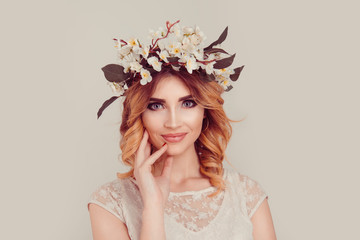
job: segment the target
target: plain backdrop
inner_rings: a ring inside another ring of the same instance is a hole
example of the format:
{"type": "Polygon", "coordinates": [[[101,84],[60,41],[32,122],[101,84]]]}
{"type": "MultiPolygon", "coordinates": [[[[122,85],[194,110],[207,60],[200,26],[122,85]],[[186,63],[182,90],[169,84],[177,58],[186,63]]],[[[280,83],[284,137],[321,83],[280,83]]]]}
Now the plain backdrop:
{"type": "Polygon", "coordinates": [[[358,1],[307,0],[239,1],[231,0],[213,1],[188,0],[178,1],[108,1],[41,1],[2,1],[0,8],[1,107],[0,226],[0,239],[70,239],[91,239],[91,231],[86,202],[94,190],[105,182],[115,179],[116,173],[125,169],[119,161],[119,130],[121,101],[117,101],[105,111],[101,119],[96,119],[97,110],[112,94],[100,69],[106,64],[117,62],[112,38],[138,37],[146,42],[149,30],[164,26],[166,21],[181,20],[181,25],[191,26],[198,25],[207,37],[207,43],[213,42],[228,25],[229,35],[222,47],[231,53],[237,53],[234,66],[245,65],[244,71],[230,92],[224,95],[226,112],[231,119],[244,121],[233,124],[233,136],[227,150],[228,159],[238,171],[258,181],[268,194],[278,239],[360,239],[358,228],[360,212],[359,205],[360,117],[359,106],[360,22],[358,1]]]}

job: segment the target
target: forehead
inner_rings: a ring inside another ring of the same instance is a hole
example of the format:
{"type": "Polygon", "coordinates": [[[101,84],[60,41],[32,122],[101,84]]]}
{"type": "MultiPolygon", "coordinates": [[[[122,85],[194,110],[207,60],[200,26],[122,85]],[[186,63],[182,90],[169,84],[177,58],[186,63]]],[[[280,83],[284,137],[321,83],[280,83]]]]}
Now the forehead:
{"type": "Polygon", "coordinates": [[[169,76],[165,76],[160,79],[159,79],[154,91],[151,96],[151,97],[158,98],[176,98],[188,95],[190,95],[190,91],[189,89],[183,81],[183,80],[176,76],[172,75],[167,75],[169,76]]]}

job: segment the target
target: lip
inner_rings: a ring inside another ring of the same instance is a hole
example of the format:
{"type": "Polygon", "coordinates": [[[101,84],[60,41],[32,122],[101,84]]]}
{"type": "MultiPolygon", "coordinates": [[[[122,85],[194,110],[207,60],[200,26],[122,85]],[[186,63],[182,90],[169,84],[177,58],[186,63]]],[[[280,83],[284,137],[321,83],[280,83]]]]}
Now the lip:
{"type": "Polygon", "coordinates": [[[182,141],[184,137],[185,137],[187,133],[175,133],[171,134],[167,134],[161,135],[164,139],[167,142],[174,143],[182,141]]]}

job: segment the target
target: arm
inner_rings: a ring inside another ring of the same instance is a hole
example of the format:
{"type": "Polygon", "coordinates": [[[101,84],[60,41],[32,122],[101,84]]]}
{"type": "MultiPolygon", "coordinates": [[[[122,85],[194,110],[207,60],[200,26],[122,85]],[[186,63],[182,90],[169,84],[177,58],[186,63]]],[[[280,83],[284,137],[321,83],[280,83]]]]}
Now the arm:
{"type": "Polygon", "coordinates": [[[254,214],[251,219],[253,226],[253,236],[254,240],[276,240],[276,237],[274,228],[271,214],[267,199],[265,199],[261,204],[254,214]]]}
{"type": "MultiPolygon", "coordinates": [[[[154,239],[159,240],[165,240],[164,217],[164,206],[169,194],[170,186],[170,175],[172,162],[172,158],[166,158],[162,173],[160,176],[154,177],[151,171],[151,165],[166,151],[167,147],[166,145],[151,155],[150,156],[151,146],[148,140],[148,135],[146,131],[137,152],[134,167],[134,172],[143,202],[144,207],[142,214],[142,225],[140,231],[140,240],[150,240],[154,239]]],[[[93,235],[93,240],[130,240],[127,227],[124,223],[110,212],[100,206],[91,203],[89,206],[89,210],[93,235]]]]}
{"type": "Polygon", "coordinates": [[[127,228],[125,224],[112,214],[103,208],[95,204],[90,203],[89,206],[89,212],[91,221],[93,240],[130,240],[127,228]]]}
{"type": "Polygon", "coordinates": [[[165,152],[167,148],[167,145],[165,145],[151,155],[151,145],[148,140],[150,135],[145,130],[143,138],[137,151],[134,166],[134,175],[137,181],[143,202],[142,224],[141,229],[140,240],[166,240],[164,224],[164,209],[170,190],[170,176],[172,164],[172,157],[166,159],[163,168],[161,176],[154,177],[151,171],[151,168],[155,161],[161,157],[165,152]]]}

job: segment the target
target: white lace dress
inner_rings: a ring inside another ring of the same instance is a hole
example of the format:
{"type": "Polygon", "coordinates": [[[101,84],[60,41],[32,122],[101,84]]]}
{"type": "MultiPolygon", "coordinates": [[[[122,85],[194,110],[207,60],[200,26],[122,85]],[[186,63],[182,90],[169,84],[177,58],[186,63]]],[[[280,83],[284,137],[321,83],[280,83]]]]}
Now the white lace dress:
{"type": "MultiPolygon", "coordinates": [[[[252,224],[250,219],[260,205],[267,196],[259,184],[245,175],[242,175],[233,170],[225,169],[224,174],[226,189],[215,197],[211,198],[206,196],[215,191],[216,187],[211,187],[197,191],[189,191],[177,193],[171,191],[165,210],[165,224],[166,238],[170,240],[190,240],[195,239],[220,240],[252,240],[252,224]]],[[[114,215],[126,224],[131,239],[135,240],[139,239],[141,223],[142,209],[143,208],[141,196],[135,180],[131,178],[125,179],[117,179],[102,186],[92,194],[89,203],[93,203],[102,207],[114,215]]]]}

